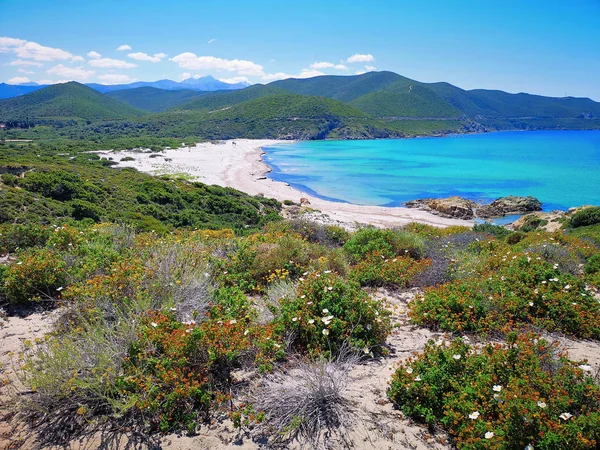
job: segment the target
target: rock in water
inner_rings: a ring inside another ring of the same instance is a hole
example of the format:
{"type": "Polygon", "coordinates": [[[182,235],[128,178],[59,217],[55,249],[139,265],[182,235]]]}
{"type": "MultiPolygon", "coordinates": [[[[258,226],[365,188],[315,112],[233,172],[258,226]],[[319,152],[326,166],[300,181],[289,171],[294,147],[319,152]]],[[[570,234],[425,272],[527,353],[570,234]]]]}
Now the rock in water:
{"type": "Polygon", "coordinates": [[[432,213],[446,218],[471,219],[474,217],[473,209],[476,205],[476,203],[470,200],[457,196],[447,198],[435,199],[430,198],[426,199],[421,199],[407,202],[406,206],[410,208],[416,208],[428,211],[432,213]]]}
{"type": "Polygon", "coordinates": [[[531,196],[524,197],[516,196],[509,196],[495,199],[491,204],[482,206],[475,211],[476,216],[482,218],[488,218],[499,217],[511,214],[524,214],[541,210],[542,205],[540,201],[531,196]]]}

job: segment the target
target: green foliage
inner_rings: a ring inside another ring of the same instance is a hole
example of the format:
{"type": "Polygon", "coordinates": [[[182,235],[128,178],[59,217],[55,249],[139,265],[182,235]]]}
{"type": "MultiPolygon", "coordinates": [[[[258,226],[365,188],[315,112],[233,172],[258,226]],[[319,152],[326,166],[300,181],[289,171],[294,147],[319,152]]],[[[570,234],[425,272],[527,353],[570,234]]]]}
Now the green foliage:
{"type": "Polygon", "coordinates": [[[498,239],[502,239],[513,233],[511,231],[501,226],[496,225],[488,223],[475,224],[472,231],[476,232],[489,234],[498,239]]]}
{"type": "Polygon", "coordinates": [[[188,102],[192,99],[206,95],[206,92],[199,92],[186,89],[174,90],[165,90],[152,87],[141,87],[132,89],[123,89],[106,93],[107,96],[128,104],[138,109],[150,112],[160,112],[188,102]]]}
{"type": "Polygon", "coordinates": [[[298,286],[298,294],[294,299],[285,298],[281,299],[277,322],[287,335],[293,338],[292,345],[300,351],[307,351],[313,354],[325,353],[335,355],[345,342],[355,349],[380,353],[384,350],[380,347],[384,342],[390,330],[389,313],[381,302],[369,298],[356,282],[345,280],[338,275],[329,271],[321,273],[311,273],[305,277],[298,286]]]}
{"type": "Polygon", "coordinates": [[[400,366],[392,378],[388,396],[407,415],[432,426],[440,424],[448,431],[458,449],[510,448],[530,448],[556,450],[567,447],[577,449],[593,449],[600,438],[600,388],[587,370],[588,366],[569,361],[564,354],[559,353],[556,345],[533,335],[513,333],[505,347],[489,344],[477,350],[458,338],[449,345],[439,346],[430,341],[422,354],[410,359],[400,366]]]}
{"type": "Polygon", "coordinates": [[[7,268],[4,278],[4,292],[9,303],[23,303],[32,300],[55,298],[58,293],[57,289],[62,289],[66,281],[66,264],[54,249],[30,248],[20,254],[18,261],[7,268]]]}
{"type": "Polygon", "coordinates": [[[25,224],[4,224],[0,225],[0,254],[13,253],[18,250],[39,246],[44,246],[51,234],[51,230],[49,227],[38,225],[34,223],[27,223],[25,224]]]}
{"type": "Polygon", "coordinates": [[[600,224],[600,207],[586,207],[575,213],[571,216],[569,224],[572,228],[576,228],[593,225],[600,224]]]}
{"type": "Polygon", "coordinates": [[[406,287],[409,283],[431,263],[427,259],[415,260],[407,256],[400,256],[392,258],[388,258],[376,252],[368,255],[354,266],[350,271],[349,278],[355,280],[362,286],[372,286],[374,287],[386,285],[398,288],[406,287]]]}
{"type": "Polygon", "coordinates": [[[397,255],[407,255],[417,259],[421,257],[423,249],[423,240],[417,235],[400,231],[386,229],[368,228],[364,228],[359,230],[351,236],[344,245],[344,249],[346,250],[353,260],[358,262],[368,255],[376,252],[388,258],[392,258],[397,255]]]}

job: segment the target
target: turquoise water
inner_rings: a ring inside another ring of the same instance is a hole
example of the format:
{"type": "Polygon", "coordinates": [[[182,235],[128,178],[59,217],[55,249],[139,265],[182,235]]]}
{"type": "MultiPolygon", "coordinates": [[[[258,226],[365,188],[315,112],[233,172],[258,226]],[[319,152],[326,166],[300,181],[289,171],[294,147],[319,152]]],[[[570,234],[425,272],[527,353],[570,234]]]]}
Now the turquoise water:
{"type": "Polygon", "coordinates": [[[393,140],[344,141],[304,141],[267,147],[264,159],[273,169],[269,176],[274,180],[286,182],[300,190],[325,199],[364,205],[400,206],[408,200],[427,197],[443,197],[458,195],[477,201],[488,202],[496,198],[509,195],[533,196],[543,202],[543,210],[564,209],[585,204],[600,204],[600,131],[538,131],[532,132],[503,132],[467,135],[454,135],[442,138],[424,138],[393,140]]]}

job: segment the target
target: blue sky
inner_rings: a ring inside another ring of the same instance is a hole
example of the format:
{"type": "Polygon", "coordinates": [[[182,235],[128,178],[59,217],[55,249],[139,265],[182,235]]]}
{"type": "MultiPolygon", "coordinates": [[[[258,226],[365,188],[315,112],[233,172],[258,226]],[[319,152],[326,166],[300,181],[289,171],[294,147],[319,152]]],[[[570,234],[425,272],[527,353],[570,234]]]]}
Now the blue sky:
{"type": "Polygon", "coordinates": [[[466,89],[482,88],[556,96],[570,95],[600,99],[600,0],[513,0],[495,1],[449,0],[393,1],[389,0],[213,1],[59,0],[0,0],[0,80],[16,83],[29,80],[44,83],[71,80],[109,84],[137,81],[152,81],[165,78],[179,80],[191,76],[211,75],[229,81],[268,82],[278,78],[314,76],[320,74],[353,74],[371,70],[389,70],[423,82],[446,81],[466,89]]]}

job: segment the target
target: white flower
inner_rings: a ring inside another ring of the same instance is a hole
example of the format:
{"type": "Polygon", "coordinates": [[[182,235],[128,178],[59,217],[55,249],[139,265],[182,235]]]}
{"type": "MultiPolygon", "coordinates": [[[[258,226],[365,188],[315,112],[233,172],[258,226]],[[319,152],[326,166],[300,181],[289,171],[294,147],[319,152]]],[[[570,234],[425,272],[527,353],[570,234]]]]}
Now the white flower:
{"type": "Polygon", "coordinates": [[[328,314],[329,312],[329,310],[325,308],[325,309],[322,310],[323,315],[324,314],[328,314]]]}
{"type": "Polygon", "coordinates": [[[534,303],[533,302],[529,302],[529,306],[532,307],[534,306],[534,303]]]}
{"type": "Polygon", "coordinates": [[[299,280],[300,281],[302,282],[306,280],[302,277],[300,277],[299,280]]]}
{"type": "Polygon", "coordinates": [[[500,385],[494,385],[493,387],[493,391],[498,392],[500,392],[502,390],[502,386],[500,385]]]}
{"type": "Polygon", "coordinates": [[[250,332],[250,330],[245,330],[244,335],[245,336],[247,336],[250,332]]]}
{"type": "Polygon", "coordinates": [[[329,334],[329,330],[327,329],[323,329],[322,332],[323,335],[328,336],[329,334]]]}
{"type": "Polygon", "coordinates": [[[303,273],[303,276],[306,276],[310,273],[307,271],[303,273]]]}
{"type": "Polygon", "coordinates": [[[408,374],[412,374],[413,372],[413,371],[412,367],[408,367],[406,370],[407,375],[408,374]]]}
{"type": "Polygon", "coordinates": [[[299,318],[296,317],[292,318],[292,322],[296,322],[298,319],[299,318]]]}
{"type": "Polygon", "coordinates": [[[573,415],[567,412],[563,412],[559,417],[565,421],[571,418],[572,416],[573,415]]]}
{"type": "Polygon", "coordinates": [[[228,323],[232,324],[236,324],[237,322],[237,320],[233,319],[228,323]]]}
{"type": "Polygon", "coordinates": [[[584,364],[577,366],[584,371],[590,372],[592,371],[592,367],[589,365],[584,364]]]}
{"type": "Polygon", "coordinates": [[[313,319],[309,319],[308,322],[310,324],[312,324],[316,321],[313,319]]]}
{"type": "Polygon", "coordinates": [[[333,287],[331,286],[330,285],[327,289],[330,291],[332,291],[333,287]]]}
{"type": "Polygon", "coordinates": [[[481,414],[477,411],[470,413],[468,417],[473,420],[478,419],[478,418],[480,415],[481,414]]]}
{"type": "Polygon", "coordinates": [[[500,397],[500,395],[498,394],[494,394],[493,397],[494,399],[498,400],[500,397]]]}
{"type": "Polygon", "coordinates": [[[306,303],[308,304],[306,305],[311,305],[314,303],[311,301],[306,303]]]}
{"type": "Polygon", "coordinates": [[[157,323],[153,322],[152,321],[151,326],[156,328],[158,325],[157,323]]]}
{"type": "Polygon", "coordinates": [[[491,432],[486,432],[484,436],[485,436],[486,439],[492,439],[490,438],[494,437],[494,433],[490,431],[491,432]]]}
{"type": "Polygon", "coordinates": [[[187,333],[191,333],[192,331],[192,329],[186,329],[185,332],[187,333]]]}
{"type": "Polygon", "coordinates": [[[174,307],[171,307],[170,310],[171,311],[175,311],[178,310],[174,307]]]}
{"type": "Polygon", "coordinates": [[[418,375],[415,379],[415,381],[421,381],[420,375],[419,377],[418,375]]]}
{"type": "Polygon", "coordinates": [[[303,299],[307,296],[305,295],[303,295],[299,298],[303,299]]]}
{"type": "Polygon", "coordinates": [[[546,403],[542,401],[538,401],[537,403],[538,407],[543,408],[541,409],[546,408],[547,404],[546,403]]]}
{"type": "Polygon", "coordinates": [[[569,290],[571,287],[571,285],[569,284],[564,287],[565,290],[569,290]]]}
{"type": "Polygon", "coordinates": [[[282,346],[280,344],[274,343],[274,345],[276,348],[280,348],[282,346]]]}
{"type": "Polygon", "coordinates": [[[65,288],[61,286],[62,287],[57,288],[56,291],[60,291],[59,292],[63,290],[65,288]]]}
{"type": "Polygon", "coordinates": [[[328,270],[324,271],[324,274],[328,274],[331,273],[331,270],[328,270]]]}
{"type": "Polygon", "coordinates": [[[458,360],[462,357],[461,356],[460,354],[454,354],[453,357],[453,359],[458,360]]]}
{"type": "Polygon", "coordinates": [[[526,446],[524,450],[534,450],[534,448],[532,444],[530,444],[526,446]]]}

